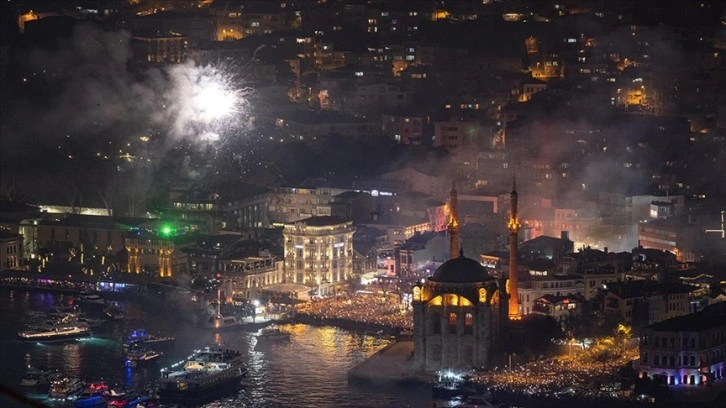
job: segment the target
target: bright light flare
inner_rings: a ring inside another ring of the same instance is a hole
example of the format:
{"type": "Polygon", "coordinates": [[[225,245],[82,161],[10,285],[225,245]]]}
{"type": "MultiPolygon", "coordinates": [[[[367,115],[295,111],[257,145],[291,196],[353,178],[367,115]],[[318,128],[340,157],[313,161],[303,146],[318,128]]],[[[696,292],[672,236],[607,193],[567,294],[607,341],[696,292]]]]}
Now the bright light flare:
{"type": "Polygon", "coordinates": [[[223,68],[209,65],[203,66],[198,66],[192,63],[170,66],[168,73],[170,80],[169,88],[164,95],[164,113],[158,117],[158,123],[171,124],[171,133],[178,138],[190,137],[194,139],[209,142],[216,142],[222,134],[245,125],[244,117],[246,112],[248,89],[240,85],[239,79],[223,68]],[[211,136],[216,133],[217,137],[211,136]]]}
{"type": "Polygon", "coordinates": [[[237,102],[237,97],[233,92],[224,90],[220,84],[215,82],[209,78],[204,79],[196,88],[192,100],[193,106],[197,112],[198,117],[204,122],[210,122],[224,117],[233,112],[237,102]]]}

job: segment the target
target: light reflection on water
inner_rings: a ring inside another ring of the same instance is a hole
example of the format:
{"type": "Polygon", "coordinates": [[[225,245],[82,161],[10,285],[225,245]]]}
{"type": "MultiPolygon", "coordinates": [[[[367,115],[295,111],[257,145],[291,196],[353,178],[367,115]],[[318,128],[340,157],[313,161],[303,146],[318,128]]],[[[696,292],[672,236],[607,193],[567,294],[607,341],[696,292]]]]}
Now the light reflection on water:
{"type": "Polygon", "coordinates": [[[215,332],[194,326],[182,309],[165,307],[159,300],[125,302],[126,320],[122,322],[112,322],[94,330],[94,339],[60,344],[24,344],[16,340],[16,332],[24,328],[24,321],[36,309],[49,308],[56,303],[69,301],[69,297],[50,293],[35,293],[19,290],[0,289],[0,313],[3,317],[0,333],[0,362],[4,368],[0,373],[0,381],[11,386],[18,385],[25,365],[43,366],[52,369],[60,369],[88,381],[104,379],[111,384],[140,387],[157,380],[161,368],[184,359],[192,350],[211,344],[224,348],[237,349],[248,356],[249,374],[238,394],[208,405],[221,408],[256,407],[432,407],[430,390],[423,388],[388,386],[353,386],[347,384],[347,373],[349,369],[389,343],[389,339],[355,333],[332,327],[316,327],[299,324],[282,326],[292,333],[290,341],[274,341],[259,345],[254,334],[237,328],[215,332]],[[163,354],[160,363],[133,369],[124,367],[125,354],[121,342],[125,333],[136,328],[146,328],[153,332],[161,332],[175,335],[178,340],[163,354]]]}

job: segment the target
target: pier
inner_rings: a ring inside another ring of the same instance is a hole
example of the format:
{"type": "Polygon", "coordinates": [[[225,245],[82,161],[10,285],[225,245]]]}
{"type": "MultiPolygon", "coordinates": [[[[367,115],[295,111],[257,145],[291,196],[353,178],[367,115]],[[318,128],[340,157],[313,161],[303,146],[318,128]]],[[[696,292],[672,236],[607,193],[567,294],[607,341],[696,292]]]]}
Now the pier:
{"type": "Polygon", "coordinates": [[[348,383],[355,383],[386,384],[397,383],[410,384],[431,383],[432,377],[413,368],[413,359],[414,343],[410,340],[400,340],[390,344],[355,366],[348,373],[348,383]]]}

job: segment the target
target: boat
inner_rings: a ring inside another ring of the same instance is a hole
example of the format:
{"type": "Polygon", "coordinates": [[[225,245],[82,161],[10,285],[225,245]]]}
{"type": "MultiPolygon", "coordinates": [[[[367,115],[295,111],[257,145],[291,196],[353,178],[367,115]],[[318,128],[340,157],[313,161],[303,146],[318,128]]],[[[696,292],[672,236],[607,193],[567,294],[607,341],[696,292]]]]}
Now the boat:
{"type": "Polygon", "coordinates": [[[466,381],[465,375],[448,370],[437,371],[435,380],[432,386],[432,395],[436,398],[448,399],[463,395],[464,391],[464,385],[466,381]]]}
{"type": "Polygon", "coordinates": [[[37,387],[41,386],[48,385],[52,379],[53,373],[50,371],[29,366],[26,372],[21,379],[20,386],[25,387],[37,387]]]}
{"type": "Polygon", "coordinates": [[[103,325],[108,321],[104,319],[91,318],[87,317],[78,317],[78,322],[85,324],[91,327],[99,327],[103,325]]]}
{"type": "Polygon", "coordinates": [[[131,331],[127,337],[124,343],[124,347],[132,347],[142,345],[164,345],[175,341],[175,337],[171,336],[159,335],[149,333],[146,329],[136,329],[131,331]]]}
{"type": "Polygon", "coordinates": [[[90,383],[77,397],[74,402],[74,406],[77,408],[84,408],[107,407],[107,397],[109,393],[109,386],[103,381],[90,383]]]}
{"type": "Polygon", "coordinates": [[[110,303],[104,308],[103,312],[105,316],[111,320],[117,321],[125,319],[125,313],[119,305],[115,303],[110,303]]]}
{"type": "Polygon", "coordinates": [[[83,315],[82,311],[80,310],[79,306],[60,306],[54,307],[46,312],[46,316],[53,318],[61,318],[69,314],[83,315]]]}
{"type": "Polygon", "coordinates": [[[156,397],[150,394],[143,394],[132,390],[119,393],[112,390],[110,394],[107,397],[108,401],[107,404],[108,408],[126,408],[149,407],[156,407],[158,406],[156,397]]]}
{"type": "Polygon", "coordinates": [[[84,387],[83,382],[79,378],[64,376],[51,381],[50,389],[48,395],[50,399],[60,399],[62,400],[75,398],[83,391],[84,387]]]}
{"type": "Polygon", "coordinates": [[[147,363],[153,362],[159,359],[163,354],[162,352],[154,350],[148,350],[141,348],[137,348],[132,350],[127,353],[127,359],[125,363],[126,367],[136,367],[142,364],[147,363]]]}
{"type": "Polygon", "coordinates": [[[269,326],[264,328],[260,330],[256,336],[258,340],[289,340],[291,333],[273,325],[274,326],[269,326]]]}
{"type": "Polygon", "coordinates": [[[204,326],[207,328],[217,329],[221,329],[233,327],[238,327],[242,325],[243,321],[239,320],[236,316],[225,316],[220,314],[209,316],[208,321],[205,321],[204,326]]]}
{"type": "Polygon", "coordinates": [[[79,302],[94,306],[103,306],[107,303],[101,296],[95,293],[81,293],[78,299],[79,302]]]}
{"type": "Polygon", "coordinates": [[[490,394],[477,394],[468,396],[464,403],[460,405],[457,405],[457,408],[498,408],[499,405],[493,402],[490,394]]]}
{"type": "Polygon", "coordinates": [[[84,324],[71,324],[69,325],[65,325],[51,326],[36,328],[24,331],[18,332],[18,337],[25,342],[43,342],[62,341],[85,337],[90,337],[92,333],[89,326],[84,324]]]}
{"type": "Polygon", "coordinates": [[[162,369],[159,384],[158,393],[161,403],[173,403],[198,404],[209,398],[213,399],[225,391],[240,385],[241,379],[248,374],[241,355],[238,351],[231,350],[213,349],[208,347],[204,349],[195,351],[190,357],[171,368],[162,369]],[[181,364],[182,368],[176,368],[181,364]]]}

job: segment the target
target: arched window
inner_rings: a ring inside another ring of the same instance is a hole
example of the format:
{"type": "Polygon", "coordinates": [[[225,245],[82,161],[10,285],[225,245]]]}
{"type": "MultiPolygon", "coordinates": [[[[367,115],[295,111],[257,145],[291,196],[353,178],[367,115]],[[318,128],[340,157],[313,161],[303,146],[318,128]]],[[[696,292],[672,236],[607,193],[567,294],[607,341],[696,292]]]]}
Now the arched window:
{"type": "Polygon", "coordinates": [[[434,334],[441,334],[441,320],[439,312],[432,312],[430,315],[430,319],[431,333],[434,334]]]}
{"type": "Polygon", "coordinates": [[[465,314],[464,325],[464,334],[473,334],[473,314],[471,313],[467,313],[465,314]]]}
{"type": "Polygon", "coordinates": [[[458,317],[456,313],[450,312],[452,313],[449,313],[448,321],[449,333],[452,334],[456,334],[457,330],[457,323],[458,317]]]}

